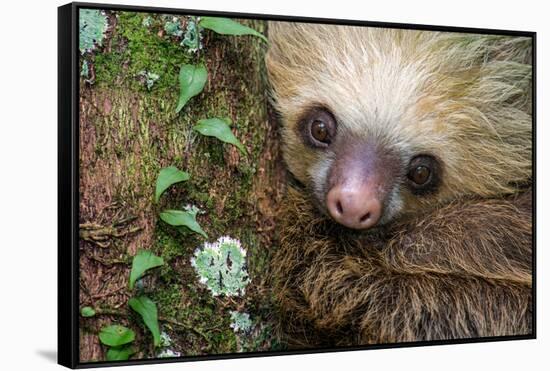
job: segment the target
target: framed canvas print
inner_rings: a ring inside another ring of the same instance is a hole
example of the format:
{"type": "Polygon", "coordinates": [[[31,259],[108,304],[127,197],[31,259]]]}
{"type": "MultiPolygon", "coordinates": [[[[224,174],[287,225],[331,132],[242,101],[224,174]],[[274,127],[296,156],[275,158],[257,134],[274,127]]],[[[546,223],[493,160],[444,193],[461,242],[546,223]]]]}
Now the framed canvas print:
{"type": "Polygon", "coordinates": [[[88,367],[488,341],[530,339],[535,338],[535,242],[534,238],[535,176],[535,33],[531,32],[260,15],[79,3],[59,7],[59,251],[59,363],[69,367],[88,367]]]}

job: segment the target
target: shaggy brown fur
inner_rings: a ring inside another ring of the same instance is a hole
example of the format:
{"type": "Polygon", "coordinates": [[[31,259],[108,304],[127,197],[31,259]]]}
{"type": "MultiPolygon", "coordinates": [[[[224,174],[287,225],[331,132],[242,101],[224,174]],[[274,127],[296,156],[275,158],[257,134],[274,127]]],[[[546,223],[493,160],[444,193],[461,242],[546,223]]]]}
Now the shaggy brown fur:
{"type": "Polygon", "coordinates": [[[350,345],[529,334],[532,330],[531,265],[532,259],[531,140],[531,42],[530,38],[275,22],[269,24],[270,49],[266,59],[275,104],[282,117],[284,154],[289,170],[304,188],[291,187],[280,218],[282,242],[272,261],[274,291],[281,309],[281,325],[290,344],[298,346],[350,345]],[[366,231],[353,231],[340,226],[327,216],[326,205],[329,176],[348,140],[375,142],[395,156],[400,167],[387,191],[381,223],[366,231]],[[441,183],[435,192],[420,197],[407,187],[405,174],[412,157],[427,153],[438,159],[441,169],[441,183]],[[314,107],[322,107],[332,114],[337,124],[335,141],[324,149],[307,146],[302,138],[304,115],[314,107]]]}
{"type": "Polygon", "coordinates": [[[427,215],[374,232],[353,232],[346,230],[320,214],[302,191],[291,187],[283,209],[281,246],[273,258],[274,291],[281,310],[281,325],[289,343],[295,346],[323,346],[369,344],[527,334],[531,333],[531,192],[510,199],[456,201],[427,215]]]}

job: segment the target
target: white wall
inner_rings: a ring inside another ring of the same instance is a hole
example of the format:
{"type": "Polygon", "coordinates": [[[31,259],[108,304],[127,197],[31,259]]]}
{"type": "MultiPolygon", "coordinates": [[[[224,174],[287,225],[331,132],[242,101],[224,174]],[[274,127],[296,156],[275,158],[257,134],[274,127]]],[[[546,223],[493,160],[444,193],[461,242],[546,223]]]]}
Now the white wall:
{"type": "MultiPolygon", "coordinates": [[[[28,369],[53,370],[56,345],[56,110],[56,7],[64,3],[58,0],[22,1],[3,1],[0,22],[0,91],[2,95],[0,106],[0,274],[0,367],[5,370],[28,369]]],[[[545,250],[549,240],[549,198],[544,191],[549,189],[549,175],[544,167],[550,159],[549,130],[545,123],[549,112],[546,105],[550,59],[550,29],[545,1],[494,1],[466,0],[452,1],[388,0],[364,1],[353,0],[323,1],[272,0],[268,1],[238,0],[183,0],[128,1],[118,0],[119,3],[195,9],[340,18],[347,19],[527,30],[538,31],[538,190],[538,340],[338,353],[164,365],[146,367],[157,370],[215,370],[220,368],[245,370],[336,369],[364,369],[453,370],[476,369],[516,370],[540,369],[543,361],[548,364],[549,335],[548,306],[548,254],[545,250]]]]}

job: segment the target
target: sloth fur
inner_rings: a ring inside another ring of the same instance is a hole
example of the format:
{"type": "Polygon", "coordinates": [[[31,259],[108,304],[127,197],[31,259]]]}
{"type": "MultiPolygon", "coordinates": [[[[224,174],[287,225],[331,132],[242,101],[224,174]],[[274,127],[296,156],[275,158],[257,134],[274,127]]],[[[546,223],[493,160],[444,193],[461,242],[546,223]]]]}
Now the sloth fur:
{"type": "Polygon", "coordinates": [[[276,22],[269,22],[270,47],[266,60],[275,105],[282,119],[284,156],[289,170],[300,185],[290,187],[280,215],[281,245],[272,258],[273,291],[281,314],[281,327],[289,344],[297,346],[353,345],[532,334],[532,196],[531,39],[519,37],[276,22]],[[338,153],[305,145],[298,132],[305,111],[317,106],[328,107],[341,128],[352,137],[375,139],[396,153],[404,166],[415,153],[429,152],[442,161],[443,172],[437,192],[419,196],[410,192],[398,174],[389,191],[384,216],[376,227],[358,231],[344,228],[329,217],[323,207],[326,180],[338,153]]]}
{"type": "Polygon", "coordinates": [[[282,331],[290,346],[336,346],[469,338],[477,337],[531,334],[531,307],[531,193],[508,199],[455,201],[428,214],[395,225],[386,230],[368,234],[347,231],[319,213],[301,190],[290,188],[281,218],[282,244],[273,258],[274,293],[280,309],[282,331]]]}

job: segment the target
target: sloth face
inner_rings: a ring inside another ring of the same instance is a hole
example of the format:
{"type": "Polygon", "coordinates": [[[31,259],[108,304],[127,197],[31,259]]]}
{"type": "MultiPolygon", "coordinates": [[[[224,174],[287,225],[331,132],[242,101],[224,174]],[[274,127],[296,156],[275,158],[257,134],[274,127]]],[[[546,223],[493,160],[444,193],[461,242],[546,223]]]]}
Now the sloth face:
{"type": "Polygon", "coordinates": [[[308,109],[297,124],[295,133],[302,145],[315,152],[317,159],[310,169],[310,185],[313,190],[317,205],[337,222],[351,229],[367,229],[388,222],[402,211],[405,195],[420,198],[437,193],[442,178],[442,166],[436,157],[428,153],[402,153],[398,145],[392,146],[387,138],[379,138],[372,136],[365,138],[353,134],[353,131],[338,122],[334,115],[328,108],[319,106],[308,109]]]}
{"type": "Polygon", "coordinates": [[[530,97],[531,79],[530,40],[521,38],[437,32],[278,22],[269,22],[270,43],[266,62],[274,103],[283,120],[282,141],[284,157],[289,170],[307,189],[318,208],[342,225],[356,229],[367,229],[424,213],[437,206],[462,197],[499,197],[517,192],[518,186],[531,178],[532,132],[530,97]]]}

